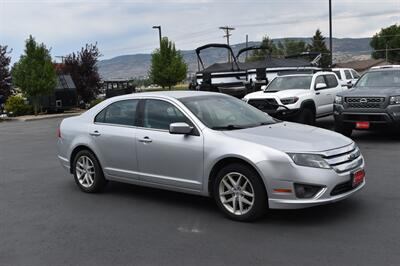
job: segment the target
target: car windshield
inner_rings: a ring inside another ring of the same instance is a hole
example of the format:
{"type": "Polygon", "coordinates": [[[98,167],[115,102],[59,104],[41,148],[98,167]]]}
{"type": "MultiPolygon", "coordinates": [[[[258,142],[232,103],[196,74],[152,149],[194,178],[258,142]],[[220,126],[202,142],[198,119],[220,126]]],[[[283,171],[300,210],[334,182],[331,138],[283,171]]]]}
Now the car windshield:
{"type": "Polygon", "coordinates": [[[230,130],[247,128],[276,123],[276,120],[265,113],[240,100],[233,97],[221,95],[211,95],[209,96],[188,97],[180,99],[183,104],[200,120],[209,128],[217,130],[230,130]]]}
{"type": "Polygon", "coordinates": [[[400,70],[386,70],[384,71],[375,71],[369,72],[363,75],[357,83],[355,87],[399,87],[400,85],[400,70]]]}
{"type": "Polygon", "coordinates": [[[283,77],[278,77],[272,80],[271,82],[268,86],[266,90],[267,91],[269,92],[274,91],[279,91],[295,89],[301,89],[306,90],[310,89],[311,82],[312,80],[312,76],[281,76],[283,77]]]}

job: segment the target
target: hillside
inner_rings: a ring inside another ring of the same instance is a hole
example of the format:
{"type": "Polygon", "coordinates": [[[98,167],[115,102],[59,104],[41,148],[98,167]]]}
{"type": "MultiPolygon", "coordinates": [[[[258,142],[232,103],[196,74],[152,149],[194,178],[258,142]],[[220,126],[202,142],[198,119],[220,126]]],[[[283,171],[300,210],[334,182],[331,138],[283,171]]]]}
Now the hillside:
{"type": "MultiPolygon", "coordinates": [[[[103,60],[98,63],[99,73],[103,79],[115,79],[119,78],[126,79],[134,77],[140,77],[147,76],[148,71],[150,66],[151,54],[136,54],[132,55],[123,55],[107,60],[103,60]]],[[[354,58],[368,58],[371,52],[371,47],[369,46],[370,38],[333,38],[334,61],[348,61],[354,58]]],[[[226,51],[222,49],[208,49],[202,53],[205,66],[214,62],[222,62],[226,60],[226,51]]],[[[189,72],[193,72],[197,71],[197,62],[194,50],[181,51],[181,52],[185,61],[188,64],[189,72]]],[[[245,43],[241,43],[232,46],[235,53],[239,50],[245,47],[245,43]]],[[[306,42],[310,42],[310,38],[289,38],[291,39],[302,40],[306,42]]],[[[259,45],[259,42],[250,42],[249,46],[259,45]]],[[[274,42],[278,42],[284,39],[274,39],[274,42]]]]}

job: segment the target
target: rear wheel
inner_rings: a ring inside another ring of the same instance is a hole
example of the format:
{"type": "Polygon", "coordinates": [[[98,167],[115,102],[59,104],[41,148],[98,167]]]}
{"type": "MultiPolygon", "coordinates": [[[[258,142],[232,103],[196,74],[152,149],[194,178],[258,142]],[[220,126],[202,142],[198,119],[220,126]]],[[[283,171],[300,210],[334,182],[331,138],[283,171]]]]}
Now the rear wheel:
{"type": "Polygon", "coordinates": [[[302,123],[303,124],[311,125],[315,125],[316,118],[315,116],[315,112],[312,110],[308,108],[303,108],[305,109],[301,109],[299,114],[298,117],[298,122],[302,123]]]}
{"type": "Polygon", "coordinates": [[[268,207],[267,202],[267,194],[264,185],[256,171],[246,165],[238,164],[231,164],[222,168],[218,173],[214,183],[213,190],[216,203],[225,215],[234,220],[241,221],[251,221],[263,215],[266,211],[268,207]]]}
{"type": "Polygon", "coordinates": [[[93,193],[101,191],[105,186],[107,182],[104,177],[102,170],[99,163],[97,159],[92,152],[87,150],[83,150],[78,152],[74,159],[73,168],[73,172],[75,181],[79,188],[84,192],[93,193]]]}

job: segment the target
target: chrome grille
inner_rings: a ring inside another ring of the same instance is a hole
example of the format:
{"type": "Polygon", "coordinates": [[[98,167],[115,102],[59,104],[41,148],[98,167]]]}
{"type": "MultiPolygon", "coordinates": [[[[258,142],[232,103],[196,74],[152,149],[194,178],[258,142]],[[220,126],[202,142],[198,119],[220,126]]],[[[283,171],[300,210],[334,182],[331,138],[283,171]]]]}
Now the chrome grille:
{"type": "Polygon", "coordinates": [[[346,97],[345,100],[346,103],[348,108],[381,108],[384,102],[385,102],[385,98],[383,97],[346,97]]]}
{"type": "Polygon", "coordinates": [[[359,148],[354,144],[342,148],[328,151],[323,154],[325,160],[336,172],[340,173],[350,171],[355,169],[361,166],[363,162],[363,159],[360,152],[359,148]]]}

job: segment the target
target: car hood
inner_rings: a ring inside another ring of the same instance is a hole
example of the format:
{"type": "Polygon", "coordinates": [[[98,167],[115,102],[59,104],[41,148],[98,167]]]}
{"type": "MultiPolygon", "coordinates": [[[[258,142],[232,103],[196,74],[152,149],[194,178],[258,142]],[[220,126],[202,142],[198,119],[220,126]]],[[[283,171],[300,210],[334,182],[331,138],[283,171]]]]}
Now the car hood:
{"type": "Polygon", "coordinates": [[[342,135],[332,131],[311,126],[288,122],[281,122],[275,124],[250,128],[238,130],[224,131],[227,136],[263,145],[285,152],[296,152],[301,153],[320,152],[338,148],[349,145],[354,141],[342,135]]]}
{"type": "Polygon", "coordinates": [[[365,87],[359,88],[355,87],[355,88],[348,90],[345,91],[339,94],[341,96],[360,96],[358,97],[368,96],[375,97],[375,96],[379,97],[400,95],[400,88],[398,87],[365,87]]]}
{"type": "Polygon", "coordinates": [[[252,93],[246,96],[246,98],[274,98],[276,97],[281,99],[284,98],[289,97],[298,96],[302,94],[310,92],[308,91],[310,90],[298,89],[292,89],[290,90],[286,90],[275,92],[268,92],[261,91],[252,93]]]}

